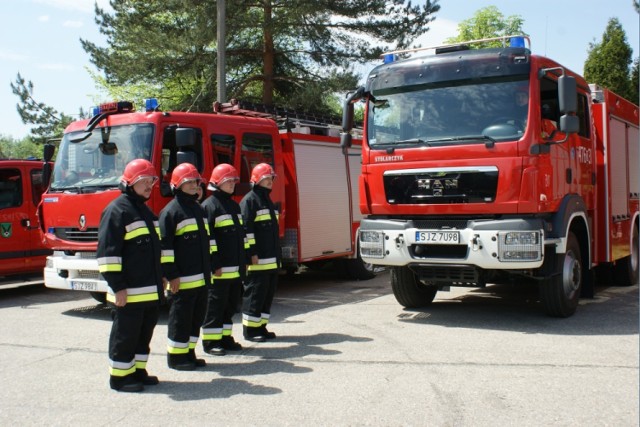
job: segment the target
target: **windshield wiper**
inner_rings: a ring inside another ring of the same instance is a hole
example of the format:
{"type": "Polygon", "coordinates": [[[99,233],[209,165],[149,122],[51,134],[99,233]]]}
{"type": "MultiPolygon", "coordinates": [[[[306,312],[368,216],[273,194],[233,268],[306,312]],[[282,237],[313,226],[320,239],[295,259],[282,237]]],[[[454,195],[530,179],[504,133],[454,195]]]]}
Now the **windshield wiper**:
{"type": "Polygon", "coordinates": [[[429,140],[428,144],[434,143],[447,142],[452,142],[473,141],[484,141],[485,146],[488,148],[493,148],[496,142],[495,139],[487,135],[475,135],[473,136],[468,136],[452,137],[437,139],[429,140]]]}
{"type": "Polygon", "coordinates": [[[431,146],[430,141],[425,140],[418,138],[412,138],[410,139],[400,140],[382,143],[377,143],[372,145],[371,148],[379,148],[377,149],[384,148],[393,149],[402,147],[413,146],[418,145],[431,146]]]}

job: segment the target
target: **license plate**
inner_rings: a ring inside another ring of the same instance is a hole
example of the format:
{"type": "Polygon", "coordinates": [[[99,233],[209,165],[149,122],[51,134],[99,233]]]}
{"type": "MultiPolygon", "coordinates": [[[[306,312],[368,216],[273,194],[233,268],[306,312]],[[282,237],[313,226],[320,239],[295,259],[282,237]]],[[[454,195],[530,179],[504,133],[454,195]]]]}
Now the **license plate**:
{"type": "Polygon", "coordinates": [[[72,281],[71,284],[71,289],[74,290],[93,291],[97,291],[97,283],[84,281],[72,281]]]}
{"type": "Polygon", "coordinates": [[[432,244],[460,244],[460,235],[458,231],[427,230],[425,231],[415,231],[415,243],[432,244]]]}

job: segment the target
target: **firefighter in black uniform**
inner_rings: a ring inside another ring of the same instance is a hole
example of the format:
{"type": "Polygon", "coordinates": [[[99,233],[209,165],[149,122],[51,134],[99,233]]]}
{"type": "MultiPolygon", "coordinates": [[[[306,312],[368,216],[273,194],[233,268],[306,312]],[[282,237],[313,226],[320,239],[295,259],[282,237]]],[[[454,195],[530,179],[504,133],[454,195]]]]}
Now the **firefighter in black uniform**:
{"type": "Polygon", "coordinates": [[[158,377],[148,375],[146,367],[150,349],[149,345],[158,319],[159,301],[162,295],[162,274],[160,262],[161,248],[157,218],[145,204],[157,179],[157,174],[152,164],[145,159],[134,159],[125,166],[120,187],[123,194],[111,202],[102,213],[98,233],[97,259],[100,272],[109,285],[107,300],[114,305],[112,313],[113,322],[109,340],[110,384],[112,389],[125,392],[137,392],[143,390],[144,386],[159,384],[158,377]]]}
{"type": "Polygon", "coordinates": [[[197,200],[197,191],[201,178],[195,166],[189,163],[182,163],[175,168],[171,177],[171,187],[176,197],[160,211],[160,230],[162,238],[162,255],[161,259],[164,276],[168,282],[167,287],[170,303],[168,323],[168,332],[167,361],[170,368],[178,370],[193,370],[197,367],[206,366],[206,362],[196,357],[195,350],[206,311],[206,297],[211,275],[210,239],[208,226],[202,207],[197,200]]]}
{"type": "Polygon", "coordinates": [[[232,165],[224,163],[216,166],[212,172],[209,182],[209,188],[214,193],[203,202],[212,238],[216,241],[217,250],[213,259],[214,276],[208,294],[208,307],[202,334],[204,351],[210,354],[221,356],[226,354],[226,350],[241,350],[242,346],[232,337],[232,316],[238,311],[242,290],[242,282],[246,267],[246,259],[245,244],[248,248],[240,207],[232,198],[235,189],[235,185],[239,180],[238,173],[232,165]]]}
{"type": "Polygon", "coordinates": [[[243,331],[245,339],[255,342],[261,342],[275,338],[276,334],[267,330],[272,303],[276,289],[281,258],[279,240],[278,211],[270,198],[270,194],[276,174],[271,166],[266,163],[260,163],[253,168],[251,175],[252,190],[244,196],[240,204],[245,225],[251,258],[251,263],[248,267],[244,288],[242,309],[243,331]]]}

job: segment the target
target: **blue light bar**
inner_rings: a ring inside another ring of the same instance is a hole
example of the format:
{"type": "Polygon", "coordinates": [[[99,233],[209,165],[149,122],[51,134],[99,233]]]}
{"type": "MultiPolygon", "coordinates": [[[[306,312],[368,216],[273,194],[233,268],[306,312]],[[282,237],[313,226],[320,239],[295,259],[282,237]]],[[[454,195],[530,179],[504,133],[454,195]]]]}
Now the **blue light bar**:
{"type": "Polygon", "coordinates": [[[100,113],[100,107],[98,106],[92,106],[91,109],[91,115],[94,116],[100,113]]]}
{"type": "Polygon", "coordinates": [[[145,106],[145,108],[147,112],[156,111],[159,105],[158,100],[155,98],[149,98],[144,100],[145,106]]]}
{"type": "Polygon", "coordinates": [[[385,54],[383,58],[383,63],[385,64],[394,62],[397,58],[395,54],[385,54]]]}
{"type": "Polygon", "coordinates": [[[510,47],[525,47],[525,41],[524,37],[511,37],[510,40],[510,47]]]}

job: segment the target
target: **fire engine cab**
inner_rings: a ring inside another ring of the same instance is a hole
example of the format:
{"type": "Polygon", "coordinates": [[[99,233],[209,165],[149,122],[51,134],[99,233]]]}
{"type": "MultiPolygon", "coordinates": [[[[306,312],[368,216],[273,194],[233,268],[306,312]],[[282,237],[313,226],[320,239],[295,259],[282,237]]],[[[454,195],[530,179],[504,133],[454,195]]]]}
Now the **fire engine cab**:
{"type": "Polygon", "coordinates": [[[532,54],[528,37],[510,36],[386,54],[383,63],[371,71],[365,85],[345,98],[342,145],[350,148],[354,103],[362,100],[365,111],[362,150],[362,171],[359,181],[362,219],[359,235],[360,254],[366,262],[391,267],[391,285],[397,301],[405,307],[422,307],[432,302],[438,290],[446,290],[451,286],[482,287],[489,283],[538,282],[541,302],[550,316],[567,317],[575,312],[579,297],[593,294],[595,271],[599,277],[612,277],[615,284],[629,285],[638,283],[638,200],[640,189],[639,160],[638,106],[605,89],[589,86],[582,77],[549,58],[532,54]],[[399,56],[427,49],[430,54],[399,60],[399,56]]]}
{"type": "Polygon", "coordinates": [[[0,284],[25,284],[35,282],[42,283],[42,269],[45,264],[46,256],[52,252],[45,247],[41,239],[36,209],[44,189],[42,178],[42,161],[27,159],[2,159],[0,163],[0,284]]]}
{"type": "MultiPolygon", "coordinates": [[[[311,265],[338,258],[343,259],[353,277],[364,279],[374,277],[373,267],[362,262],[356,249],[356,233],[361,216],[357,207],[357,180],[360,158],[359,149],[349,150],[346,159],[339,145],[337,126],[291,112],[281,115],[244,108],[240,103],[215,104],[214,113],[160,112],[156,100],[148,100],[144,111],[136,112],[131,102],[118,102],[101,105],[90,120],[77,121],[68,126],[60,143],[53,170],[46,173],[50,183],[41,203],[42,230],[47,246],[55,251],[48,258],[44,273],[45,286],[53,288],[90,291],[96,300],[103,300],[108,285],[99,275],[96,254],[98,225],[103,208],[120,193],[118,186],[126,163],[137,158],[147,159],[155,165],[160,181],[147,204],[157,213],[173,198],[169,183],[172,170],[180,163],[189,162],[196,166],[204,180],[208,182],[212,169],[219,163],[230,163],[240,172],[240,183],[235,187],[238,201],[250,190],[250,174],[254,165],[264,162],[271,164],[277,174],[272,193],[273,200],[279,206],[283,262],[283,269],[293,272],[302,264],[311,265]]],[[[53,146],[45,147],[45,157],[52,158],[53,146]]]]}

